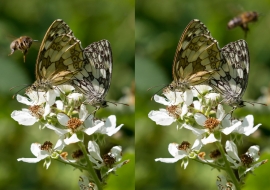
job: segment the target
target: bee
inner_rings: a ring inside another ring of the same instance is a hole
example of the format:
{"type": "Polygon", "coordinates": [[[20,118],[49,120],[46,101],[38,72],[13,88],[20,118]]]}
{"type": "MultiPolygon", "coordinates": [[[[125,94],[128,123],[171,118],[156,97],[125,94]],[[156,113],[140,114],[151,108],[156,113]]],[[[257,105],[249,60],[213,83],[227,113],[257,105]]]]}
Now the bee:
{"type": "Polygon", "coordinates": [[[22,36],[18,38],[11,42],[10,46],[11,54],[10,52],[9,56],[13,54],[15,50],[20,50],[24,54],[23,59],[24,57],[24,63],[25,61],[25,57],[27,53],[29,48],[31,47],[33,41],[34,42],[38,40],[33,40],[33,39],[27,36],[22,36]]]}
{"type": "Polygon", "coordinates": [[[245,37],[246,37],[248,30],[249,32],[248,23],[257,21],[258,20],[258,16],[259,16],[257,12],[253,11],[249,11],[251,12],[245,12],[241,14],[237,17],[236,17],[229,21],[227,25],[228,29],[232,29],[238,26],[240,26],[243,30],[245,33],[245,37]]]}

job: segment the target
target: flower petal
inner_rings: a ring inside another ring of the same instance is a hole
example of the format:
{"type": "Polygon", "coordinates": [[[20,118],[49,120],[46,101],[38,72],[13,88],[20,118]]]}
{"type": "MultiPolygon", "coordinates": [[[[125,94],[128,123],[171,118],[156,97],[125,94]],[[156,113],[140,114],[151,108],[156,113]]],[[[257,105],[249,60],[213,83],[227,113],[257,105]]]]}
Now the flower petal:
{"type": "Polygon", "coordinates": [[[95,141],[89,141],[88,144],[88,151],[91,156],[96,159],[102,162],[103,162],[103,160],[100,155],[100,149],[98,145],[95,141]]]}
{"type": "Polygon", "coordinates": [[[200,126],[204,126],[206,120],[207,120],[206,116],[200,113],[196,113],[194,116],[194,117],[196,121],[200,126]]]}
{"type": "Polygon", "coordinates": [[[39,119],[35,118],[37,117],[32,116],[29,110],[24,109],[24,111],[14,111],[11,113],[11,117],[21,125],[30,126],[37,122],[39,119]]]}
{"type": "Polygon", "coordinates": [[[66,114],[62,113],[58,113],[57,116],[57,118],[60,124],[64,126],[67,126],[68,122],[70,119],[66,114]]]}
{"type": "Polygon", "coordinates": [[[182,158],[158,158],[154,160],[157,161],[158,161],[166,163],[174,163],[181,159],[182,158]]]}
{"type": "Polygon", "coordinates": [[[152,120],[156,122],[156,124],[166,126],[172,125],[171,124],[176,121],[176,119],[168,115],[167,111],[165,109],[161,109],[158,111],[151,111],[148,115],[148,117],[152,120]]]}
{"type": "Polygon", "coordinates": [[[186,90],[184,94],[184,100],[186,105],[188,106],[192,104],[193,100],[193,95],[191,90],[186,90]]]}
{"type": "Polygon", "coordinates": [[[237,147],[233,141],[226,141],[226,151],[229,156],[234,159],[240,162],[241,162],[240,158],[238,156],[238,152],[237,147]]]}
{"type": "Polygon", "coordinates": [[[205,138],[201,139],[201,141],[204,145],[212,143],[218,141],[215,137],[213,133],[212,133],[207,137],[203,137],[205,138]]]}
{"type": "Polygon", "coordinates": [[[75,133],[73,134],[72,135],[72,136],[68,138],[64,139],[64,143],[67,145],[75,143],[82,141],[78,138],[76,133],[75,133]]]}
{"type": "Polygon", "coordinates": [[[17,160],[17,161],[21,161],[29,163],[36,163],[40,161],[41,160],[43,159],[37,158],[20,158],[18,159],[17,160]]]}

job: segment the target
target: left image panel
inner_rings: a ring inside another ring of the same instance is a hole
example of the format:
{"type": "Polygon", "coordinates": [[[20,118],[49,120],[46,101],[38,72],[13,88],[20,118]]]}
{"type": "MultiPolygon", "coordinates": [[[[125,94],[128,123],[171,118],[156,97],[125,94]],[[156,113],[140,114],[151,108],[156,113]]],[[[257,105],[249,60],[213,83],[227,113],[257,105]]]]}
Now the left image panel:
{"type": "Polygon", "coordinates": [[[135,189],[135,145],[134,141],[135,133],[134,125],[135,101],[135,64],[134,56],[135,46],[135,0],[126,1],[118,0],[113,2],[106,0],[83,0],[68,2],[57,0],[50,3],[40,2],[31,0],[23,3],[17,0],[4,2],[0,8],[2,14],[1,25],[0,82],[0,103],[2,107],[0,125],[2,130],[1,137],[1,161],[0,166],[4,171],[0,177],[0,189],[100,189],[127,189],[135,189]]]}

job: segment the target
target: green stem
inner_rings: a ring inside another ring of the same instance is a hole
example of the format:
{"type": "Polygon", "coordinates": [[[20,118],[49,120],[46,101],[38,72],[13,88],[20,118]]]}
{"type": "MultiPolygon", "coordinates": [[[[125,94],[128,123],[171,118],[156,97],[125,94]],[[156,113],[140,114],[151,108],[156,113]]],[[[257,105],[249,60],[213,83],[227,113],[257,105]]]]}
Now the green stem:
{"type": "Polygon", "coordinates": [[[226,170],[225,170],[230,177],[230,180],[231,178],[233,184],[235,185],[236,189],[237,190],[241,190],[241,186],[234,173],[231,167],[230,168],[230,164],[225,155],[225,151],[224,151],[223,147],[220,142],[217,142],[215,143],[221,153],[222,156],[224,161],[226,170]]]}
{"type": "Polygon", "coordinates": [[[90,160],[89,159],[86,149],[83,143],[82,142],[78,142],[78,144],[84,155],[87,162],[87,170],[90,174],[93,179],[95,184],[97,185],[98,189],[98,190],[102,190],[103,188],[101,183],[96,173],[90,160]]]}
{"type": "Polygon", "coordinates": [[[78,168],[79,169],[88,171],[88,168],[81,166],[70,162],[62,161],[64,160],[57,158],[59,159],[55,159],[58,161],[65,164],[73,166],[74,168],[78,168]]]}
{"type": "Polygon", "coordinates": [[[68,111],[67,115],[70,117],[72,117],[72,113],[74,108],[73,107],[72,105],[68,111]]]}
{"type": "Polygon", "coordinates": [[[215,164],[209,162],[205,162],[199,159],[199,158],[195,158],[197,159],[194,159],[194,161],[204,164],[208,165],[214,168],[222,170],[226,170],[226,168],[215,164]]]}

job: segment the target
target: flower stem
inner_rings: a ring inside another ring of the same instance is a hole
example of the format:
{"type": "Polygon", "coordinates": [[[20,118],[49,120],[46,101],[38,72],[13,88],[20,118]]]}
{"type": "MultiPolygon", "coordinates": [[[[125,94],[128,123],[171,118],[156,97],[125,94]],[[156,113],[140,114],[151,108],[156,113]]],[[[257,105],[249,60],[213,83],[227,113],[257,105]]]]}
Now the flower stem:
{"type": "Polygon", "coordinates": [[[82,166],[69,162],[63,161],[63,160],[59,158],[57,159],[56,160],[62,163],[70,165],[74,167],[75,168],[82,170],[84,170],[88,171],[88,168],[82,166]]]}
{"type": "Polygon", "coordinates": [[[98,189],[98,190],[102,190],[103,188],[101,183],[94,169],[92,164],[87,155],[88,155],[84,145],[82,142],[78,142],[78,144],[84,155],[87,162],[87,165],[88,171],[93,179],[95,184],[97,185],[98,189]]]}
{"type": "Polygon", "coordinates": [[[209,162],[205,162],[199,159],[199,158],[195,158],[197,159],[194,159],[194,161],[204,164],[208,165],[214,168],[222,170],[226,170],[226,168],[215,164],[209,162]]]}
{"type": "Polygon", "coordinates": [[[227,159],[225,155],[225,151],[224,151],[223,147],[220,142],[217,142],[215,143],[221,153],[222,156],[225,164],[225,168],[226,168],[225,170],[230,177],[230,178],[232,181],[232,182],[235,186],[236,190],[241,190],[241,186],[234,173],[231,167],[230,168],[230,164],[227,159]]]}

